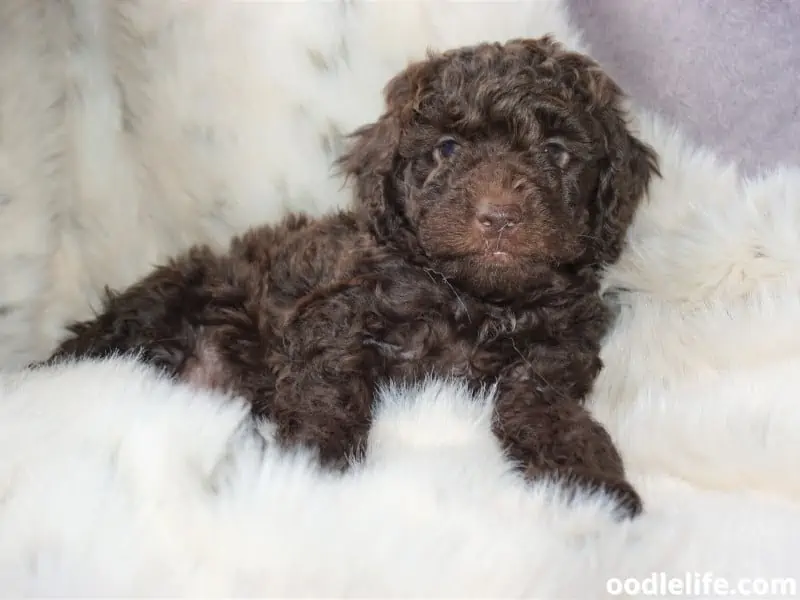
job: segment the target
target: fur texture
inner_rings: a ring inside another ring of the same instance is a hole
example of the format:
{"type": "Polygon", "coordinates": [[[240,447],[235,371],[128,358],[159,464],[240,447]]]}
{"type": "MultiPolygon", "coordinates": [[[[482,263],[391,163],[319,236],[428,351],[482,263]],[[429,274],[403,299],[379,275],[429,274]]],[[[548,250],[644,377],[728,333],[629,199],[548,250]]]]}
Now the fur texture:
{"type": "MultiPolygon", "coordinates": [[[[616,295],[620,313],[601,353],[604,364],[589,406],[612,434],[648,510],[633,523],[612,523],[603,497],[593,496],[568,508],[548,499],[556,490],[510,478],[485,421],[465,390],[438,382],[421,390],[389,389],[394,410],[379,411],[364,466],[341,476],[318,472],[307,456],[251,448],[241,403],[174,385],[135,364],[109,361],[66,366],[26,374],[0,374],[0,588],[9,596],[77,595],[290,596],[604,597],[605,579],[708,572],[732,585],[749,578],[800,578],[796,557],[800,535],[796,389],[800,386],[800,242],[800,170],[778,166],[757,178],[743,179],[735,167],[685,142],[679,132],[637,110],[636,127],[661,156],[661,173],[630,231],[628,248],[605,277],[604,292],[616,295]]],[[[410,2],[333,4],[273,3],[7,0],[0,4],[2,35],[2,118],[0,186],[9,199],[0,208],[0,286],[4,365],[48,355],[66,320],[90,315],[104,284],[123,288],[165,257],[194,242],[224,240],[250,223],[277,219],[289,206],[315,212],[341,202],[350,192],[329,173],[331,134],[379,117],[381,82],[427,48],[552,32],[574,49],[583,49],[557,1],[490,3],[410,2]],[[122,112],[138,125],[122,133],[122,112]],[[285,204],[263,201],[276,190],[285,204]]],[[[789,596],[775,587],[763,597],[789,596]]]]}
{"type": "MultiPolygon", "coordinates": [[[[510,472],[491,430],[491,396],[474,396],[457,382],[435,380],[415,388],[385,387],[380,395],[365,461],[342,475],[320,470],[311,454],[284,451],[272,443],[270,430],[254,431],[246,402],[174,383],[134,361],[111,360],[71,364],[14,375],[0,375],[0,491],[0,583],[4,597],[96,597],[123,596],[224,597],[615,598],[606,586],[608,578],[704,577],[706,573],[730,585],[772,585],[762,597],[791,597],[792,580],[799,581],[800,506],[743,488],[732,492],[694,486],[670,474],[666,462],[633,476],[648,508],[637,520],[619,522],[610,518],[611,500],[600,495],[565,497],[560,489],[543,483],[531,488],[510,472]]],[[[670,425],[682,418],[697,419],[692,404],[717,409],[698,437],[712,450],[728,431],[719,420],[738,420],[736,452],[767,473],[772,460],[796,454],[797,404],[770,377],[797,377],[797,360],[773,372],[738,372],[724,389],[689,386],[641,400],[650,410],[632,414],[624,433],[634,435],[643,425],[653,435],[653,410],[660,406],[670,425]],[[747,416],[784,422],[767,441],[738,412],[750,404],[747,416]],[[772,407],[752,408],[753,389],[772,407]],[[710,401],[724,390],[725,404],[710,401]]],[[[664,449],[677,459],[683,446],[656,437],[638,448],[664,449]]],[[[722,598],[697,586],[688,597],[722,598]]]]}
{"type": "Polygon", "coordinates": [[[376,123],[360,128],[339,163],[356,181],[355,209],[316,220],[293,216],[277,227],[264,226],[234,240],[227,255],[199,247],[162,267],[124,292],[111,294],[100,316],[69,326],[73,335],[61,344],[51,360],[138,352],[172,376],[206,387],[216,387],[248,398],[255,415],[273,422],[281,442],[315,447],[325,465],[343,465],[362,456],[371,421],[375,387],[386,381],[409,384],[431,375],[461,377],[474,390],[498,386],[494,430],[504,449],[530,479],[553,475],[573,486],[615,489],[624,514],[639,514],[641,501],[624,479],[624,465],[610,438],[582,406],[602,365],[597,355],[611,319],[598,294],[598,270],[617,259],[625,233],[656,169],[656,154],[628,131],[620,105],[621,91],[587,56],[568,51],[550,38],[517,40],[452,49],[411,65],[386,85],[386,110],[376,123]]]}

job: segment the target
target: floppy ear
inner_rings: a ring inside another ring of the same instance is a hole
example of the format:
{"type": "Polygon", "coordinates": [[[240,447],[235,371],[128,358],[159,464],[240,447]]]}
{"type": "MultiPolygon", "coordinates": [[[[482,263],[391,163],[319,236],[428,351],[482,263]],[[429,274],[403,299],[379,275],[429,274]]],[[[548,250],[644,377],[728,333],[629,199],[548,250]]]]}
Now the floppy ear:
{"type": "Polygon", "coordinates": [[[351,145],[337,161],[336,165],[345,176],[354,180],[355,188],[354,204],[357,211],[368,217],[376,233],[383,235],[390,235],[396,227],[397,198],[393,197],[393,182],[396,153],[400,137],[400,125],[395,115],[385,113],[374,123],[363,126],[356,130],[350,135],[351,145]]]}
{"type": "Polygon", "coordinates": [[[598,117],[607,159],[599,165],[599,179],[590,215],[594,246],[591,252],[591,263],[613,263],[621,252],[627,230],[652,178],[659,175],[658,158],[654,150],[629,132],[625,119],[625,114],[620,105],[625,94],[617,84],[596,61],[584,54],[569,50],[550,35],[542,38],[515,40],[528,51],[532,61],[547,65],[547,70],[558,69],[566,87],[570,88],[586,102],[586,109],[598,117]]]}
{"type": "Polygon", "coordinates": [[[416,108],[426,71],[426,62],[414,63],[390,80],[384,89],[385,111],[377,121],[361,127],[349,135],[350,147],[335,161],[339,172],[355,180],[355,208],[369,219],[377,236],[384,239],[394,237],[405,223],[402,198],[398,197],[398,171],[402,168],[400,164],[399,147],[403,130],[410,122],[416,108]]]}
{"type": "Polygon", "coordinates": [[[610,132],[607,141],[608,160],[601,167],[597,191],[593,236],[601,245],[596,255],[600,263],[611,263],[617,260],[622,250],[627,231],[653,177],[660,176],[657,154],[651,147],[630,133],[620,115],[616,114],[614,131],[610,132]]]}
{"type": "Polygon", "coordinates": [[[603,150],[606,157],[599,165],[599,174],[594,202],[590,210],[592,236],[595,245],[592,255],[592,262],[598,266],[616,261],[622,250],[627,231],[653,177],[660,176],[658,157],[654,149],[632,134],[627,123],[627,114],[622,104],[626,95],[613,79],[592,59],[584,55],[572,52],[565,52],[560,59],[568,80],[588,102],[589,111],[595,114],[603,140],[603,150]]]}

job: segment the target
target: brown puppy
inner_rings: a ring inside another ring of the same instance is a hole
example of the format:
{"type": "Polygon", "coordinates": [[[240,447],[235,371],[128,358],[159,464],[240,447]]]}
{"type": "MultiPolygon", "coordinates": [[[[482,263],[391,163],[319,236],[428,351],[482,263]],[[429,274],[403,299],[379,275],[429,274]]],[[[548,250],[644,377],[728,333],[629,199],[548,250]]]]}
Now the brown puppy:
{"type": "Polygon", "coordinates": [[[623,514],[634,515],[642,509],[637,494],[625,480],[622,461],[607,433],[582,405],[601,367],[599,347],[610,317],[598,296],[598,268],[618,258],[627,228],[656,168],[656,154],[628,131],[620,105],[621,91],[593,61],[544,38],[455,49],[413,64],[388,83],[386,111],[377,122],[358,130],[340,165],[356,182],[355,209],[316,220],[295,214],[279,225],[258,228],[233,241],[225,256],[198,246],[120,294],[110,294],[103,312],[93,320],[76,324],[53,358],[133,352],[182,380],[236,391],[251,401],[254,414],[274,421],[280,441],[314,446],[326,464],[343,466],[362,452],[369,429],[376,385],[387,379],[412,382],[431,374],[464,377],[476,388],[497,383],[494,432],[527,477],[559,476],[573,489],[602,489],[618,498],[623,514]]]}

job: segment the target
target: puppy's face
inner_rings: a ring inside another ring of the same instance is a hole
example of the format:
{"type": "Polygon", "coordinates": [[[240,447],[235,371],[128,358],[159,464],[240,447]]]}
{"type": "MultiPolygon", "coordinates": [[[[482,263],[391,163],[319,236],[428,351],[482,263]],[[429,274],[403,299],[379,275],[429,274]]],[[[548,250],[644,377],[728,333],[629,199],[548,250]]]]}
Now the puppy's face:
{"type": "Polygon", "coordinates": [[[454,282],[480,295],[511,295],[526,288],[546,271],[616,257],[621,238],[656,163],[652,151],[628,133],[617,103],[621,92],[587,57],[564,51],[548,38],[483,45],[451,51],[410,66],[387,86],[387,110],[379,122],[360,130],[361,166],[353,163],[358,146],[344,162],[359,178],[359,199],[387,238],[413,239],[415,251],[425,254],[432,267],[454,282]]]}
{"type": "Polygon", "coordinates": [[[502,291],[520,286],[547,266],[574,263],[584,255],[592,234],[588,206],[597,189],[601,158],[581,115],[570,106],[541,103],[548,90],[532,77],[516,76],[517,83],[528,89],[530,95],[508,90],[503,78],[489,78],[480,66],[477,73],[466,73],[463,84],[448,107],[437,102],[448,93],[446,82],[452,77],[451,68],[463,69],[462,64],[445,64],[441,76],[432,82],[433,91],[402,135],[396,179],[404,210],[415,231],[421,247],[444,275],[481,292],[502,291]]]}

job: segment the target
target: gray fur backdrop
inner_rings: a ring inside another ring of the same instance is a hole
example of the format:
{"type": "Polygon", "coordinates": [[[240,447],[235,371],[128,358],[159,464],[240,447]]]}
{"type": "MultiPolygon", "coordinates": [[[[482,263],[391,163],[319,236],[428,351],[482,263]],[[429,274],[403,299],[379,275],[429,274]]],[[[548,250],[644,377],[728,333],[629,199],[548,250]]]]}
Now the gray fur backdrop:
{"type": "Polygon", "coordinates": [[[800,158],[800,1],[787,0],[569,0],[568,5],[576,25],[585,31],[585,39],[594,54],[637,102],[660,113],[666,118],[680,125],[684,132],[695,141],[713,148],[723,157],[738,162],[745,173],[750,174],[778,163],[797,164],[800,158]]]}

